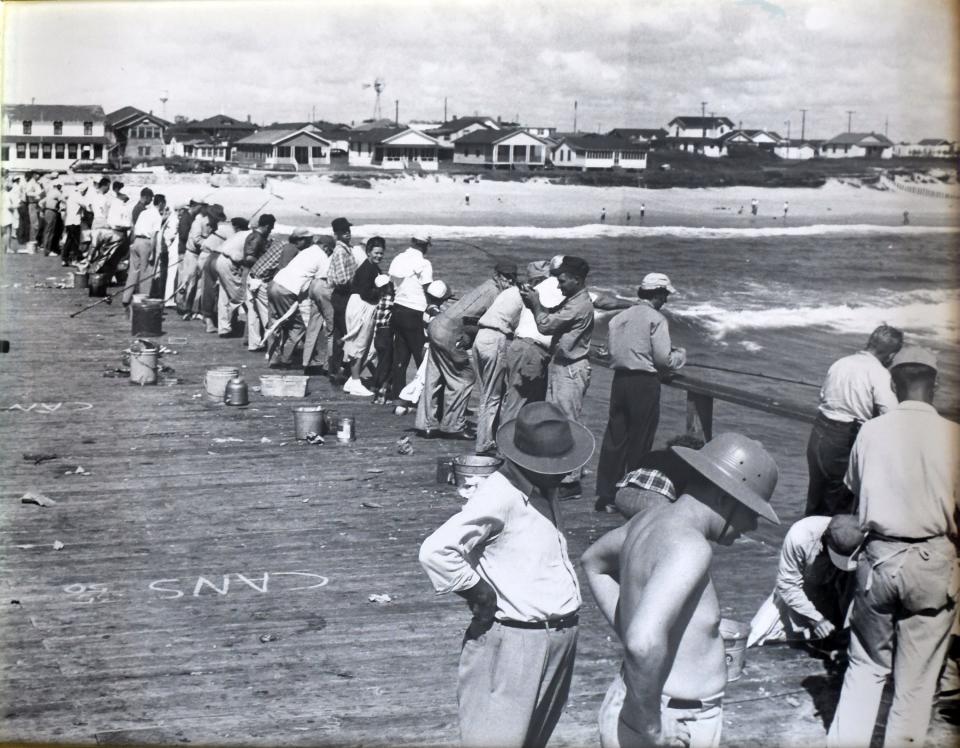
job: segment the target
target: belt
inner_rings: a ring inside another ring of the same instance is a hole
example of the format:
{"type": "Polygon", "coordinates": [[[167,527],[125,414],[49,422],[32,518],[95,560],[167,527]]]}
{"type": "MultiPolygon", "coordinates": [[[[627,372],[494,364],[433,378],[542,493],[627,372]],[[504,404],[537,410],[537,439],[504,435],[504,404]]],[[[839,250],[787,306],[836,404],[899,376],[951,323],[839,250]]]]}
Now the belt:
{"type": "Polygon", "coordinates": [[[496,622],[506,627],[513,628],[531,630],[559,630],[573,627],[578,625],[579,621],[579,614],[571,614],[561,618],[551,619],[544,621],[517,621],[505,619],[497,619],[496,622]]]}
{"type": "Polygon", "coordinates": [[[564,366],[568,366],[582,361],[588,360],[589,356],[586,354],[577,358],[569,359],[554,359],[554,363],[558,365],[564,366]]]}
{"type": "Polygon", "coordinates": [[[817,417],[817,421],[822,424],[837,429],[851,430],[856,429],[862,426],[862,422],[856,420],[850,421],[840,421],[832,419],[818,412],[817,417]]]}
{"type": "Polygon", "coordinates": [[[514,338],[513,333],[507,332],[495,327],[486,325],[478,325],[479,329],[484,330],[488,330],[493,331],[499,333],[510,339],[514,338]]]}
{"type": "Polygon", "coordinates": [[[526,337],[518,337],[517,339],[530,343],[538,347],[544,351],[549,352],[549,346],[546,344],[536,340],[526,337]]]}
{"type": "Polygon", "coordinates": [[[892,536],[870,530],[867,534],[867,542],[874,540],[878,540],[888,542],[896,542],[910,544],[922,543],[940,537],[944,537],[944,534],[938,534],[917,538],[912,538],[897,536],[892,536]]]}
{"type": "Polygon", "coordinates": [[[152,239],[153,237],[146,235],[135,235],[135,237],[133,238],[140,239],[152,239]]]}
{"type": "Polygon", "coordinates": [[[722,700],[721,698],[706,700],[708,701],[675,698],[671,697],[666,702],[665,707],[674,709],[697,710],[715,706],[719,706],[722,700]]]}

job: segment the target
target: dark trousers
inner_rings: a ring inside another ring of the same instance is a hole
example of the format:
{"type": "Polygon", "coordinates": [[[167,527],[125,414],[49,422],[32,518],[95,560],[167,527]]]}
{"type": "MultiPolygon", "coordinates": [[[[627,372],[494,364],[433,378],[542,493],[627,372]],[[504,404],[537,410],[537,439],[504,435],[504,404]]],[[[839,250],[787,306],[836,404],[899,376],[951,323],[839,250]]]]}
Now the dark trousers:
{"type": "Polygon", "coordinates": [[[30,214],[26,202],[22,202],[18,207],[19,220],[16,238],[19,245],[24,245],[31,239],[30,234],[30,214]]]}
{"type": "Polygon", "coordinates": [[[334,288],[331,294],[331,304],[334,310],[333,319],[333,340],[331,360],[327,364],[328,371],[332,376],[340,373],[343,367],[343,338],[346,333],[346,323],[345,314],[350,295],[349,286],[340,286],[334,288]]]}
{"type": "Polygon", "coordinates": [[[216,321],[219,291],[219,278],[216,271],[216,260],[220,254],[216,252],[210,252],[202,269],[202,274],[200,310],[203,317],[216,321]]]}
{"type": "Polygon", "coordinates": [[[418,368],[423,360],[423,348],[426,341],[423,324],[423,313],[406,307],[394,305],[391,320],[391,326],[393,334],[393,379],[391,397],[397,397],[406,384],[406,372],[412,355],[418,368]]]}
{"type": "Polygon", "coordinates": [[[860,426],[858,422],[844,423],[829,420],[818,413],[807,446],[807,458],[809,478],[807,501],[805,516],[819,515],[826,516],[856,511],[856,498],[844,483],[851,450],[860,426]]]}
{"type": "Polygon", "coordinates": [[[157,271],[153,277],[151,288],[149,294],[150,298],[163,299],[164,297],[166,286],[169,261],[169,256],[168,252],[165,248],[159,253],[157,271]]]}
{"type": "Polygon", "coordinates": [[[603,439],[597,471],[596,492],[598,497],[612,504],[617,491],[616,484],[628,472],[638,467],[642,459],[652,448],[660,414],[660,381],[657,374],[637,371],[618,370],[614,373],[609,403],[609,421],[603,439]]]}
{"type": "Polygon", "coordinates": [[[389,325],[375,331],[373,343],[377,359],[377,363],[373,381],[373,390],[378,391],[387,386],[390,379],[393,361],[393,334],[389,325]]]}
{"type": "Polygon", "coordinates": [[[50,209],[43,210],[42,231],[42,246],[45,255],[59,253],[59,240],[60,232],[59,230],[60,218],[58,211],[50,209]]]}
{"type": "MultiPolygon", "coordinates": [[[[270,364],[276,364],[289,365],[293,363],[295,353],[305,337],[306,329],[299,308],[282,325],[276,334],[270,348],[270,364]]],[[[268,288],[268,298],[272,320],[277,320],[284,316],[290,307],[299,304],[298,296],[276,283],[272,281],[268,288]]]]}
{"type": "Polygon", "coordinates": [[[65,226],[65,241],[63,253],[63,263],[69,264],[82,260],[80,245],[82,230],[81,224],[65,226]]]}

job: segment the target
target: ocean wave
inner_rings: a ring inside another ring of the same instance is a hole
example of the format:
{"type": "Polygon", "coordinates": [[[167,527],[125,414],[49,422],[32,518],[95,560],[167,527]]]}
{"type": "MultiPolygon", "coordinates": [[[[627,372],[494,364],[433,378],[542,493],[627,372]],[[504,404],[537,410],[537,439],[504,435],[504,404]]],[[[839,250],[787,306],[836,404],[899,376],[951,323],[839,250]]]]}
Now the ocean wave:
{"type": "MultiPolygon", "coordinates": [[[[436,240],[482,239],[486,238],[507,239],[517,238],[550,240],[577,239],[666,237],[697,239],[735,239],[776,237],[898,235],[903,236],[929,234],[960,234],[960,226],[892,226],[873,224],[819,224],[798,226],[758,227],[633,226],[600,224],[589,224],[566,227],[434,225],[414,224],[354,224],[353,229],[354,236],[370,236],[403,237],[427,235],[436,240]]],[[[295,227],[278,224],[275,231],[282,234],[289,233],[295,227]]],[[[329,226],[310,228],[320,234],[329,233],[329,226]]]]}
{"type": "Polygon", "coordinates": [[[712,302],[696,303],[683,307],[671,307],[672,316],[702,328],[715,340],[721,340],[729,335],[748,330],[780,329],[804,327],[820,327],[841,333],[867,334],[880,324],[886,323],[899,327],[911,335],[953,345],[960,333],[960,289],[941,290],[919,289],[885,296],[879,295],[845,303],[810,306],[773,306],[765,308],[727,308],[712,302]]]}

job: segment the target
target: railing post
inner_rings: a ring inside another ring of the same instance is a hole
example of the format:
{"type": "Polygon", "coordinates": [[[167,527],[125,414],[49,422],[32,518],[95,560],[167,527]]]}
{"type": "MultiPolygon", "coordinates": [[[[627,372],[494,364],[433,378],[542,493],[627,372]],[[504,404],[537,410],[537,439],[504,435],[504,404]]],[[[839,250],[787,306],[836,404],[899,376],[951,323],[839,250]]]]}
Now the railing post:
{"type": "Polygon", "coordinates": [[[712,396],[687,391],[687,406],[686,429],[687,433],[694,436],[701,437],[708,442],[712,437],[713,400],[712,396]]]}

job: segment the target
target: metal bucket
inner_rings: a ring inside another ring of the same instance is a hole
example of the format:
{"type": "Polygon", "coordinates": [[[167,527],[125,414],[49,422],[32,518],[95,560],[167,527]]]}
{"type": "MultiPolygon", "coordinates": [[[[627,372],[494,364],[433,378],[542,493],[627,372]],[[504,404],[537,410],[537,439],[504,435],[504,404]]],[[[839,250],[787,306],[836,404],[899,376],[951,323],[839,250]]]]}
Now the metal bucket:
{"type": "Polygon", "coordinates": [[[356,440],[355,417],[341,417],[338,422],[337,439],[342,442],[351,442],[356,440]]]}
{"type": "Polygon", "coordinates": [[[162,335],[163,300],[144,297],[138,300],[135,294],[131,307],[131,334],[135,337],[156,337],[162,335]]]}
{"type": "Polygon", "coordinates": [[[106,274],[100,273],[88,273],[88,293],[89,297],[106,297],[109,283],[109,278],[106,274]]]}
{"type": "Polygon", "coordinates": [[[750,629],[748,625],[731,619],[721,618],[719,629],[724,643],[727,674],[727,682],[733,682],[742,677],[745,663],[746,644],[750,629]]]}
{"type": "Polygon", "coordinates": [[[130,382],[135,384],[144,385],[154,385],[157,383],[159,366],[158,361],[159,350],[154,348],[137,351],[133,350],[130,351],[130,382]]]}
{"type": "Polygon", "coordinates": [[[296,438],[299,440],[306,440],[309,433],[314,433],[320,435],[326,434],[326,425],[324,415],[324,409],[320,406],[301,406],[293,408],[296,438]]]}
{"type": "Polygon", "coordinates": [[[475,483],[477,479],[484,478],[496,472],[503,463],[503,459],[497,457],[474,455],[464,455],[453,458],[453,476],[455,485],[462,488],[470,483],[475,483]]]}
{"type": "Polygon", "coordinates": [[[213,398],[219,401],[223,401],[228,382],[239,374],[238,367],[224,366],[210,368],[206,373],[205,380],[205,388],[208,394],[213,398]]]}
{"type": "Polygon", "coordinates": [[[85,289],[89,286],[87,273],[75,272],[74,275],[74,287],[80,289],[85,289]]]}

